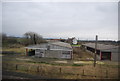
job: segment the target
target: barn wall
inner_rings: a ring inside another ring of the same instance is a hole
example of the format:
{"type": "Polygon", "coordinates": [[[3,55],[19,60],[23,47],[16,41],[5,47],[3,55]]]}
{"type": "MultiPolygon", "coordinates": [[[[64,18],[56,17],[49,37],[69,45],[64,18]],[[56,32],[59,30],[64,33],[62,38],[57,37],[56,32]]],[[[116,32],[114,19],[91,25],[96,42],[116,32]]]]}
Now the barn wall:
{"type": "Polygon", "coordinates": [[[72,57],[72,51],[68,51],[71,53],[69,54],[63,54],[61,53],[65,50],[43,50],[37,49],[35,52],[35,56],[38,57],[43,57],[54,58],[58,58],[71,59],[72,57]],[[42,51],[44,55],[41,54],[41,50],[42,51]]]}
{"type": "Polygon", "coordinates": [[[44,57],[45,53],[45,50],[37,49],[35,51],[35,56],[38,57],[44,57]]]}
{"type": "Polygon", "coordinates": [[[62,57],[60,58],[72,59],[72,51],[62,51],[62,57]],[[66,53],[67,53],[67,54],[66,55],[66,53]]]}
{"type": "Polygon", "coordinates": [[[118,58],[120,53],[119,50],[119,48],[115,49],[111,49],[112,53],[112,59],[111,57],[112,61],[119,61],[120,63],[120,59],[118,58]]]}
{"type": "Polygon", "coordinates": [[[72,58],[71,54],[72,54],[72,48],[70,48],[66,46],[62,46],[51,44],[49,44],[49,50],[48,48],[48,44],[42,44],[38,47],[40,48],[35,48],[35,56],[38,57],[42,57],[55,58],[65,58],[69,59],[67,58],[71,59],[72,58]],[[66,55],[64,54],[63,56],[62,51],[71,51],[71,52],[68,56],[68,54],[66,55]],[[44,49],[42,49],[43,47],[44,49]],[[46,48],[47,49],[45,49],[45,48],[46,48]]]}
{"type": "Polygon", "coordinates": [[[120,63],[120,59],[118,58],[120,53],[119,50],[119,48],[116,48],[108,50],[111,51],[111,61],[117,61],[115,62],[119,61],[120,63]]]}
{"type": "Polygon", "coordinates": [[[54,58],[61,58],[62,54],[61,55],[61,50],[46,50],[45,53],[45,57],[54,58]]]}
{"type": "Polygon", "coordinates": [[[114,61],[120,61],[118,58],[118,53],[116,53],[112,52],[112,56],[111,60],[114,61]]]}
{"type": "Polygon", "coordinates": [[[72,48],[65,47],[56,45],[50,45],[50,49],[61,49],[68,50],[72,50],[72,48]]]}

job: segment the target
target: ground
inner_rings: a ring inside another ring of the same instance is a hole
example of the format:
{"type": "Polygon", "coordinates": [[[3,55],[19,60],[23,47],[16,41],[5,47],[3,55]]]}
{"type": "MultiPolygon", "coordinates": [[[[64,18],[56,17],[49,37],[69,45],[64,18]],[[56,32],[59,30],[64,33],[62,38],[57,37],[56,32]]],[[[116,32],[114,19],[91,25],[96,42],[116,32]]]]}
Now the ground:
{"type": "MultiPolygon", "coordinates": [[[[93,66],[93,60],[89,58],[93,58],[92,57],[90,54],[79,48],[73,50],[77,50],[75,51],[74,52],[74,59],[70,60],[63,59],[49,58],[36,58],[33,56],[25,56],[25,51],[24,47],[20,47],[22,48],[6,48],[2,50],[7,51],[12,51],[19,52],[16,54],[3,54],[3,70],[7,70],[11,72],[9,73],[16,72],[20,72],[17,74],[22,73],[27,73],[24,75],[28,76],[32,74],[32,76],[37,77],[39,74],[39,77],[55,78],[68,79],[87,79],[110,78],[117,79],[118,77],[118,71],[119,67],[118,62],[106,61],[97,61],[96,67],[93,66]],[[27,74],[29,75],[26,75],[27,74]]],[[[4,78],[6,78],[5,75],[4,78]]]]}

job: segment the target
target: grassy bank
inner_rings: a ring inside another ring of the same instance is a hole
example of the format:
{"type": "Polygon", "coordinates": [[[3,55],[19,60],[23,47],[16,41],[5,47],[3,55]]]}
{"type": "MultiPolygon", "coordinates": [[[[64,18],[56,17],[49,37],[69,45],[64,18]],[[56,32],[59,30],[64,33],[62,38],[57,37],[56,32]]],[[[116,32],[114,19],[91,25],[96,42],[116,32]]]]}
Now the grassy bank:
{"type": "MultiPolygon", "coordinates": [[[[93,67],[93,61],[80,61],[76,59],[70,60],[60,59],[44,58],[36,58],[32,56],[27,56],[23,55],[25,51],[24,47],[20,47],[22,48],[6,48],[2,50],[7,51],[14,51],[22,54],[3,54],[3,69],[5,70],[9,70],[13,71],[29,73],[30,74],[43,76],[51,78],[69,79],[102,79],[108,78],[117,79],[118,77],[118,72],[119,66],[115,63],[110,61],[110,62],[99,63],[95,66],[97,67],[93,67]]],[[[80,52],[82,53],[81,55],[85,54],[85,52],[84,51],[80,52]]],[[[84,55],[83,57],[85,57],[84,55]]]]}
{"type": "Polygon", "coordinates": [[[119,78],[117,77],[118,75],[118,68],[115,68],[103,66],[98,65],[95,67],[92,66],[94,65],[80,65],[66,66],[54,65],[43,63],[23,63],[25,64],[21,63],[22,64],[18,63],[4,63],[3,68],[4,69],[15,71],[25,72],[35,75],[39,75],[37,74],[44,76],[53,78],[54,76],[54,78],[69,79],[74,79],[78,78],[81,79],[79,78],[84,79],[82,78],[87,79],[85,78],[89,79],[92,78],[90,79],[97,78],[95,79],[100,78],[119,78]]]}

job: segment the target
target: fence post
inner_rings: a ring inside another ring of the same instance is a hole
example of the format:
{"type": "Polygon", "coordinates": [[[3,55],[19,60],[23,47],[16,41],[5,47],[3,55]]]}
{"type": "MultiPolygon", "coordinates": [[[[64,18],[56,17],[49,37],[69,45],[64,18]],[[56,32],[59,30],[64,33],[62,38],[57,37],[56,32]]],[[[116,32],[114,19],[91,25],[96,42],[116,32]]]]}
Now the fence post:
{"type": "Polygon", "coordinates": [[[37,68],[37,72],[39,72],[39,65],[37,68]]]}
{"type": "Polygon", "coordinates": [[[8,66],[7,62],[5,65],[6,65],[5,68],[5,69],[9,69],[7,68],[8,66]]]}
{"type": "Polygon", "coordinates": [[[17,71],[18,66],[16,63],[16,69],[17,71]]]}
{"type": "Polygon", "coordinates": [[[77,79],[79,79],[79,74],[77,74],[77,79]]]}
{"type": "Polygon", "coordinates": [[[106,78],[108,78],[108,70],[106,70],[106,78]]]}
{"type": "Polygon", "coordinates": [[[84,68],[83,70],[83,77],[84,75],[84,68]]]}
{"type": "Polygon", "coordinates": [[[61,75],[61,69],[62,71],[61,67],[59,69],[61,75]]]}
{"type": "Polygon", "coordinates": [[[42,72],[42,66],[40,66],[40,73],[41,77],[42,75],[43,70],[42,72]]]}

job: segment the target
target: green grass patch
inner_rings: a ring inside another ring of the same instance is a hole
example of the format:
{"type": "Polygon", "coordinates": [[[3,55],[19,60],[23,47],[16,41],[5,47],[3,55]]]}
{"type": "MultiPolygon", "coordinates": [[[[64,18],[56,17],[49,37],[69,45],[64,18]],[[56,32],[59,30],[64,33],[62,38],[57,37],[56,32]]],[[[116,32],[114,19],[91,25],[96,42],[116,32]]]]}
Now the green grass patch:
{"type": "Polygon", "coordinates": [[[74,64],[71,66],[84,66],[84,64],[74,64]]]}
{"type": "Polygon", "coordinates": [[[79,46],[80,47],[82,45],[77,45],[79,44],[75,45],[74,44],[71,46],[79,46]]]}
{"type": "Polygon", "coordinates": [[[29,63],[40,64],[51,64],[46,62],[41,61],[41,62],[29,61],[25,61],[29,63]]]}
{"type": "Polygon", "coordinates": [[[114,68],[120,68],[120,65],[114,65],[102,64],[102,66],[114,68]]]}
{"type": "Polygon", "coordinates": [[[46,64],[58,66],[84,66],[86,64],[69,64],[71,65],[67,64],[63,64],[61,63],[62,64],[57,63],[59,64],[55,63],[50,63],[41,61],[41,62],[30,61],[26,61],[29,63],[40,64],[46,64]]]}

